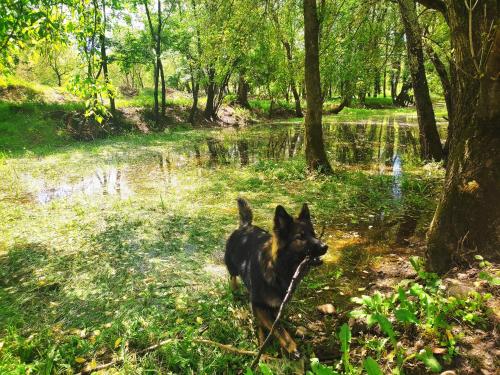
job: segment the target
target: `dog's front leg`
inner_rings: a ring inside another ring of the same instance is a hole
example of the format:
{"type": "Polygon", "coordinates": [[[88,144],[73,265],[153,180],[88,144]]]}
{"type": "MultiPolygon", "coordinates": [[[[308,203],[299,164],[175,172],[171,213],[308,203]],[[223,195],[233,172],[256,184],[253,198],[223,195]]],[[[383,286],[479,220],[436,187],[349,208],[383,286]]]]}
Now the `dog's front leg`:
{"type": "MultiPolygon", "coordinates": [[[[262,331],[262,337],[264,336],[262,328],[264,328],[268,331],[270,331],[275,318],[275,314],[271,312],[268,308],[252,305],[252,309],[255,316],[257,320],[257,324],[259,325],[259,341],[261,341],[261,329],[262,331]]],[[[291,355],[297,358],[301,356],[297,349],[297,345],[289,333],[283,328],[278,323],[273,332],[273,334],[278,340],[281,346],[291,355]]]]}

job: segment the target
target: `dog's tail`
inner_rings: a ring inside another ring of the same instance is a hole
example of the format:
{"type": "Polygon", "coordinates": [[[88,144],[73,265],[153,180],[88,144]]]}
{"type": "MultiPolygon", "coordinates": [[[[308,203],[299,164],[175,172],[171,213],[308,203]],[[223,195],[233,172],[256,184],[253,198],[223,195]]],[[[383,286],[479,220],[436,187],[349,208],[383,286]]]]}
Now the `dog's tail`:
{"type": "Polygon", "coordinates": [[[237,200],[238,204],[240,220],[240,227],[251,225],[252,223],[253,216],[252,211],[246,200],[242,198],[238,198],[237,200]]]}

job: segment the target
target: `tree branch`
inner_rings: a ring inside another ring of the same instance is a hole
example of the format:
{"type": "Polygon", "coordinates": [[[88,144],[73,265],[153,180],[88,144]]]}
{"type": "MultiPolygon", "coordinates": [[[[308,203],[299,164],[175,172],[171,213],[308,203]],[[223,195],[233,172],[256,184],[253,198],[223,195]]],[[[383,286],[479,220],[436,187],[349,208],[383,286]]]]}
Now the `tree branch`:
{"type": "Polygon", "coordinates": [[[266,345],[269,341],[278,322],[283,312],[284,307],[292,295],[297,283],[301,278],[301,272],[304,267],[312,260],[308,255],[298,266],[291,280],[285,296],[279,308],[277,315],[265,340],[260,347],[258,352],[254,360],[251,365],[251,370],[255,369],[266,345]]]}
{"type": "Polygon", "coordinates": [[[433,9],[438,11],[445,15],[447,9],[445,4],[444,1],[440,0],[417,0],[417,2],[430,9],[433,9]]]}

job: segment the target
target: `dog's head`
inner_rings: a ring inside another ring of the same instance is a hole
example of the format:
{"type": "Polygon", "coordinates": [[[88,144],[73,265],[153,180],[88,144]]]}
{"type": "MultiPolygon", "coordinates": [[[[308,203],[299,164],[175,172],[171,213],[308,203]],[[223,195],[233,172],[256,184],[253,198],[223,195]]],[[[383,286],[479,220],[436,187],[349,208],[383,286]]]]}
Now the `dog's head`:
{"type": "Polygon", "coordinates": [[[327,252],[328,246],[317,238],[311,220],[309,209],[307,204],[303,204],[301,211],[297,218],[294,218],[286,212],[282,205],[276,207],[274,219],[274,234],[276,241],[277,250],[284,253],[285,256],[293,257],[300,261],[308,256],[316,260],[327,252]]]}

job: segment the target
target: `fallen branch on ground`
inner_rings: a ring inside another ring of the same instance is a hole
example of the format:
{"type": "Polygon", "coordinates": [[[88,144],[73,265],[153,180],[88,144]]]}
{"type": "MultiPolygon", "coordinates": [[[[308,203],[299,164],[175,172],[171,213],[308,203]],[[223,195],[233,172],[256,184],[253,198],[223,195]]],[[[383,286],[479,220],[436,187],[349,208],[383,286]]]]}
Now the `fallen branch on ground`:
{"type": "MultiPolygon", "coordinates": [[[[193,339],[193,342],[203,344],[207,344],[215,346],[220,349],[233,353],[241,355],[247,355],[254,356],[258,354],[257,352],[243,349],[239,349],[231,345],[223,344],[211,340],[205,339],[193,339]]],[[[116,359],[104,364],[98,365],[92,368],[88,366],[79,373],[75,375],[91,374],[91,373],[111,367],[117,365],[124,363],[124,358],[118,358],[116,359]]],[[[175,338],[171,338],[161,341],[156,344],[143,349],[136,352],[135,355],[141,355],[153,351],[166,344],[174,342],[180,340],[175,338]]],[[[266,355],[264,358],[268,360],[277,360],[278,358],[266,355]]]]}

